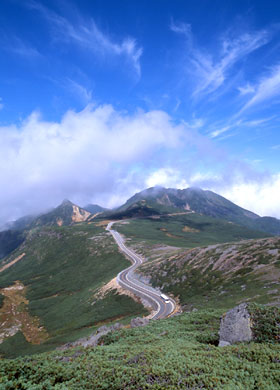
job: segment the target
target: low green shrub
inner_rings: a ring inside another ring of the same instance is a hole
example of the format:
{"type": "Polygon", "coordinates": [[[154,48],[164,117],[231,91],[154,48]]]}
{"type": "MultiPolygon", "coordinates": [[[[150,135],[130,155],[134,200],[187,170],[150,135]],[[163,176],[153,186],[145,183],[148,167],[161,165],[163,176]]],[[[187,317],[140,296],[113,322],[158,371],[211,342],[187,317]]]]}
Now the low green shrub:
{"type": "Polygon", "coordinates": [[[280,343],[280,308],[272,306],[266,306],[252,303],[248,305],[248,310],[251,316],[253,324],[254,341],[259,342],[280,343]]]}

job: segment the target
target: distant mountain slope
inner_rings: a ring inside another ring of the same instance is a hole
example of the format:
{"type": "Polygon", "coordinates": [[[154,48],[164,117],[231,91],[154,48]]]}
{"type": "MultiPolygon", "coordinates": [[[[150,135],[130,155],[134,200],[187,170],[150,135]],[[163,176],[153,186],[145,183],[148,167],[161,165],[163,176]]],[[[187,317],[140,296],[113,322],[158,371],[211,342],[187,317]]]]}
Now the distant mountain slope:
{"type": "Polygon", "coordinates": [[[7,231],[0,232],[0,259],[8,255],[13,251],[20,245],[21,245],[25,238],[25,234],[21,231],[11,230],[5,230],[7,231]]]}
{"type": "Polygon", "coordinates": [[[105,211],[109,209],[107,209],[102,207],[96,204],[89,204],[85,206],[84,205],[83,209],[91,213],[92,214],[100,213],[105,211]]]}
{"type": "Polygon", "coordinates": [[[141,217],[154,216],[178,211],[176,208],[160,205],[154,200],[150,200],[143,199],[131,204],[126,205],[111,211],[107,211],[102,213],[99,217],[101,218],[118,219],[141,217]]]}
{"type": "Polygon", "coordinates": [[[85,210],[74,204],[68,200],[64,200],[62,204],[47,213],[42,214],[38,216],[26,216],[19,219],[12,223],[8,224],[9,228],[7,230],[0,232],[0,259],[8,255],[20,245],[24,240],[28,230],[36,227],[51,226],[68,226],[78,222],[82,222],[88,220],[92,215],[89,211],[85,210]]]}
{"type": "Polygon", "coordinates": [[[19,218],[18,220],[17,220],[8,224],[8,229],[17,230],[23,230],[31,226],[32,222],[37,218],[37,215],[30,215],[19,218]]]}
{"type": "Polygon", "coordinates": [[[26,216],[21,218],[10,224],[10,229],[15,230],[21,230],[44,226],[66,226],[71,225],[77,222],[82,222],[88,220],[92,216],[91,212],[80,207],[74,204],[68,200],[64,200],[59,206],[53,209],[48,212],[35,216],[26,216]]]}
{"type": "Polygon", "coordinates": [[[91,215],[91,213],[74,204],[68,200],[64,200],[61,205],[60,205],[53,210],[45,214],[41,215],[34,220],[31,225],[32,227],[57,225],[59,226],[66,225],[70,225],[77,222],[82,222],[87,220],[91,215]]]}
{"type": "Polygon", "coordinates": [[[112,213],[107,215],[116,218],[124,218],[136,216],[142,216],[162,214],[169,212],[190,211],[212,217],[222,219],[251,228],[251,229],[263,231],[272,234],[280,235],[280,220],[269,217],[261,217],[254,213],[236,205],[232,202],[217,194],[211,191],[205,191],[198,188],[189,188],[181,190],[169,188],[156,187],[152,187],[136,194],[132,197],[122,206],[117,209],[112,213]]]}
{"type": "Polygon", "coordinates": [[[250,229],[246,227],[220,219],[194,213],[184,213],[180,213],[165,215],[159,215],[143,218],[135,218],[130,220],[126,220],[125,223],[116,223],[113,227],[135,243],[144,244],[163,244],[178,247],[190,248],[203,246],[225,242],[238,241],[246,239],[260,238],[270,236],[268,233],[250,229]]]}

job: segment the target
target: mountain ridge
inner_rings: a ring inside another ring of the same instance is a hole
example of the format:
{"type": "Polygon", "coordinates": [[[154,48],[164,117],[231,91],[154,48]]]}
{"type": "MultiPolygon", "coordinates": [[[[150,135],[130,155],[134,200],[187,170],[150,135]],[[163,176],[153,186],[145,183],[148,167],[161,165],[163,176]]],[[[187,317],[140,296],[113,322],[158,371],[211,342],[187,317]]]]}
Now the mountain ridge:
{"type": "Polygon", "coordinates": [[[137,193],[127,200],[124,204],[111,212],[106,212],[103,216],[123,219],[127,217],[155,215],[171,212],[187,211],[225,220],[253,229],[276,235],[280,234],[280,221],[276,218],[267,216],[262,217],[257,214],[252,212],[237,205],[225,198],[211,191],[193,187],[187,188],[182,190],[178,189],[159,187],[152,187],[137,193]]]}

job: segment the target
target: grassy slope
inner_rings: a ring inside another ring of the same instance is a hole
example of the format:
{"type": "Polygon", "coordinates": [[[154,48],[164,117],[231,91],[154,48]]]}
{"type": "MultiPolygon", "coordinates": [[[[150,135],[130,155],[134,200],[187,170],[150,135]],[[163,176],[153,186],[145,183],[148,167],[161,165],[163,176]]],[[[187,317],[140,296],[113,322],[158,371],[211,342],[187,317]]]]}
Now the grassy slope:
{"type": "Polygon", "coordinates": [[[29,303],[29,311],[32,316],[38,316],[50,335],[50,339],[41,346],[34,346],[26,342],[24,338],[19,334],[5,340],[0,346],[0,352],[15,354],[14,345],[17,340],[17,347],[16,354],[53,348],[61,342],[65,342],[91,332],[93,326],[103,321],[113,320],[120,317],[129,317],[145,313],[143,307],[127,297],[111,293],[107,294],[104,299],[98,301],[92,305],[94,300],[93,295],[99,288],[113,278],[121,270],[127,267],[129,263],[118,251],[113,239],[101,228],[91,225],[80,225],[69,227],[61,227],[37,229],[31,232],[26,242],[13,255],[11,259],[23,252],[27,253],[25,257],[13,266],[0,274],[0,284],[2,288],[12,285],[15,280],[19,280],[28,287],[27,296],[29,303]]]}
{"type": "Polygon", "coordinates": [[[103,341],[105,345],[83,350],[69,350],[65,352],[54,352],[11,361],[5,360],[0,361],[0,390],[10,390],[17,388],[32,390],[58,389],[81,390],[87,389],[106,390],[126,390],[161,389],[172,390],[176,389],[209,390],[278,390],[280,386],[279,358],[280,348],[279,344],[246,343],[223,348],[219,348],[214,345],[218,338],[219,317],[223,312],[218,310],[193,312],[165,320],[151,322],[146,328],[125,329],[115,333],[105,336],[103,341]]]}
{"type": "MultiPolygon", "coordinates": [[[[274,302],[280,304],[280,290],[279,286],[280,268],[280,237],[274,237],[258,240],[241,241],[237,243],[214,245],[204,248],[198,248],[187,251],[181,250],[171,256],[159,252],[149,261],[140,268],[143,273],[151,278],[152,284],[160,287],[167,292],[171,292],[180,298],[180,303],[190,308],[194,307],[198,308],[213,307],[229,308],[245,300],[267,303],[274,302]]],[[[154,250],[150,249],[150,256],[154,250]]]]}
{"type": "Polygon", "coordinates": [[[139,219],[129,220],[127,224],[114,224],[117,230],[133,240],[134,243],[144,241],[152,244],[161,243],[172,246],[194,248],[194,247],[207,245],[215,243],[220,243],[245,239],[266,237],[270,235],[268,234],[256,231],[228,222],[197,214],[185,214],[187,215],[166,216],[162,216],[158,219],[145,218],[139,219]],[[198,231],[194,232],[187,232],[182,230],[185,226],[198,231]]]}

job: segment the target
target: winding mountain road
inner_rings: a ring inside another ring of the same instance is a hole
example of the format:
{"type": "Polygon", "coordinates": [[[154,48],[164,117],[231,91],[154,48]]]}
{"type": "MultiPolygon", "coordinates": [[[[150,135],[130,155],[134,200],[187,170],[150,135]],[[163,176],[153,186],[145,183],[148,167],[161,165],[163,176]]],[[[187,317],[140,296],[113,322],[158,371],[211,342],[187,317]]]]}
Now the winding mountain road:
{"type": "Polygon", "coordinates": [[[161,293],[155,289],[141,282],[134,277],[134,272],[143,261],[142,257],[137,254],[132,250],[126,247],[123,239],[120,234],[116,231],[112,229],[112,225],[116,222],[110,222],[105,230],[109,231],[115,240],[121,251],[125,253],[129,257],[132,262],[132,265],[126,269],[120,272],[117,277],[117,281],[120,286],[131,291],[136,295],[147,300],[151,304],[155,311],[152,319],[161,319],[167,317],[174,312],[176,305],[175,301],[171,298],[161,293]]]}

